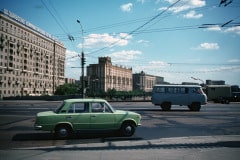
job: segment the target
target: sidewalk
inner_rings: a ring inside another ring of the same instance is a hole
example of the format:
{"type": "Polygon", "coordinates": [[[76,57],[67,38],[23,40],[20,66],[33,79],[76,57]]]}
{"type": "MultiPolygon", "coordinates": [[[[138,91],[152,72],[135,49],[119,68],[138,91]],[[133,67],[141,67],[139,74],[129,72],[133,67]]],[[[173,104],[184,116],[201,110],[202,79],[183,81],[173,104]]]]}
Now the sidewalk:
{"type": "Polygon", "coordinates": [[[227,159],[230,160],[239,159],[240,153],[240,135],[227,136],[223,135],[224,136],[208,136],[186,137],[168,138],[164,138],[152,140],[128,141],[116,141],[112,138],[107,139],[107,141],[102,143],[96,143],[82,144],[72,145],[56,146],[32,148],[26,148],[7,150],[0,150],[0,160],[3,159],[13,160],[18,159],[33,159],[37,160],[48,159],[54,160],[63,159],[79,159],[90,160],[99,159],[110,160],[117,159],[115,160],[130,159],[142,160],[146,159],[150,160],[152,159],[156,160],[157,159],[185,159],[196,159],[213,160],[211,159],[223,160],[227,159]]]}
{"type": "Polygon", "coordinates": [[[115,138],[105,138],[106,142],[100,143],[77,144],[75,145],[54,146],[44,147],[40,147],[34,148],[36,147],[28,148],[22,148],[20,149],[40,150],[38,149],[45,150],[70,150],[74,148],[76,150],[114,150],[120,149],[124,150],[135,149],[143,149],[154,148],[163,149],[170,148],[168,149],[175,148],[194,148],[227,147],[233,147],[240,148],[240,135],[234,135],[224,136],[219,135],[221,136],[205,136],[185,137],[167,138],[163,138],[152,140],[127,141],[116,141],[115,138]]]}

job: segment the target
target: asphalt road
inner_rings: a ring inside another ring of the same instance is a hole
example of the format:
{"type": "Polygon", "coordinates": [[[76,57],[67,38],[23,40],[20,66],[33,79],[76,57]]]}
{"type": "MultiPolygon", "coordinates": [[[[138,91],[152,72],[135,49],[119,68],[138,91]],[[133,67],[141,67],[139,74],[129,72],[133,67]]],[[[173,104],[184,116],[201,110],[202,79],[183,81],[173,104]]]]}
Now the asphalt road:
{"type": "Polygon", "coordinates": [[[190,112],[186,106],[173,106],[171,111],[165,112],[161,110],[159,106],[155,106],[148,102],[114,102],[110,103],[114,108],[119,109],[135,111],[142,115],[142,126],[138,128],[133,136],[128,138],[119,136],[114,133],[80,133],[71,139],[65,140],[56,140],[52,134],[48,132],[36,131],[33,130],[33,126],[36,113],[43,111],[56,109],[60,102],[34,101],[0,101],[0,149],[8,149],[28,147],[60,146],[65,145],[71,145],[86,144],[108,142],[135,141],[146,140],[152,140],[162,138],[182,137],[193,136],[203,136],[226,135],[240,135],[240,103],[222,104],[216,104],[210,103],[205,106],[203,106],[200,112],[190,112]]]}

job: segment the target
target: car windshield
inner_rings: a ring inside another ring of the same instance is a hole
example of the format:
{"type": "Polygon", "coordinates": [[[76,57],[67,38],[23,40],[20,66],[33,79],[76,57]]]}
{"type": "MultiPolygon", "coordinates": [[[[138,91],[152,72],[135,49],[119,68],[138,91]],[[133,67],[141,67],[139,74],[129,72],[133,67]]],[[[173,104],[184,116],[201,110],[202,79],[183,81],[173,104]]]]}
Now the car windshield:
{"type": "Polygon", "coordinates": [[[57,108],[55,111],[55,113],[59,113],[62,108],[65,104],[65,101],[63,101],[57,108]]]}
{"type": "Polygon", "coordinates": [[[114,107],[111,105],[107,103],[107,104],[109,107],[110,109],[111,107],[112,112],[115,112],[116,111],[114,107]]]}

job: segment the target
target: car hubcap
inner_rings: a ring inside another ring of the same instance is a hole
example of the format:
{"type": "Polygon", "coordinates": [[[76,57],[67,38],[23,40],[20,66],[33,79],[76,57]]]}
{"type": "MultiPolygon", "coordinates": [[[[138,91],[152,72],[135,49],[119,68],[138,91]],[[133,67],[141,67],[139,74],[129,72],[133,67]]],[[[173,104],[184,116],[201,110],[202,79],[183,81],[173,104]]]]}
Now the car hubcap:
{"type": "Polygon", "coordinates": [[[132,129],[132,127],[131,126],[127,126],[125,129],[126,133],[131,133],[132,129]]]}
{"type": "Polygon", "coordinates": [[[67,134],[67,129],[63,128],[62,129],[61,128],[59,132],[62,137],[65,137],[67,134]]]}

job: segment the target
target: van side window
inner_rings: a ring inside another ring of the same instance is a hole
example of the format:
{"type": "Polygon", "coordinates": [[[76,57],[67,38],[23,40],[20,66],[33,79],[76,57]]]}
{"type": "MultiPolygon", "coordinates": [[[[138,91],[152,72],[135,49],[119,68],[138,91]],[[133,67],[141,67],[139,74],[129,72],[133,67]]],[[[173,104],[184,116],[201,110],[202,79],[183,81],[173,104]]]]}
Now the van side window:
{"type": "Polygon", "coordinates": [[[188,88],[178,88],[180,89],[179,92],[179,93],[183,94],[187,94],[188,92],[188,88]]]}
{"type": "Polygon", "coordinates": [[[174,88],[170,87],[171,88],[167,88],[167,93],[174,93],[174,88]]]}
{"type": "Polygon", "coordinates": [[[165,93],[165,87],[157,87],[156,90],[157,93],[165,93]]]}

